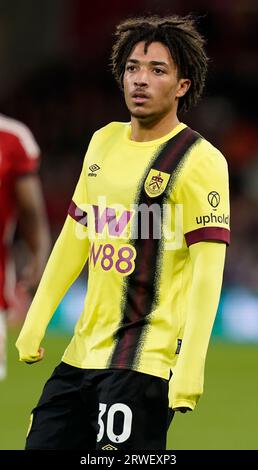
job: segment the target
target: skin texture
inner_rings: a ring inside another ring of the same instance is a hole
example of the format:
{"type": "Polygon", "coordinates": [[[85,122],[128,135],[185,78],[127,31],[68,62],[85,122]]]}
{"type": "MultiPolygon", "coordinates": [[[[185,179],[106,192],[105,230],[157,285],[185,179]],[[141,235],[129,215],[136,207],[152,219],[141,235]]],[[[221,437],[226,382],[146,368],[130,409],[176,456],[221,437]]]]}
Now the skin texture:
{"type": "Polygon", "coordinates": [[[38,176],[34,175],[27,175],[16,180],[15,191],[16,203],[18,211],[19,222],[24,238],[28,245],[31,255],[27,266],[25,267],[20,281],[26,290],[32,295],[34,295],[44,269],[50,250],[50,235],[45,210],[41,186],[38,176]]]}
{"type": "MultiPolygon", "coordinates": [[[[37,175],[27,175],[17,179],[15,186],[15,195],[19,221],[19,225],[23,233],[23,236],[30,250],[30,258],[28,263],[23,270],[20,282],[25,289],[33,296],[34,295],[40,280],[49,254],[51,241],[41,186],[41,184],[37,175]]],[[[40,347],[38,353],[37,362],[43,358],[44,354],[44,348],[40,347]]],[[[34,363],[25,361],[28,364],[34,363]]]]}
{"type": "Polygon", "coordinates": [[[160,138],[170,132],[179,122],[177,115],[178,101],[188,90],[191,83],[189,79],[185,78],[178,78],[178,71],[168,48],[163,44],[159,42],[151,42],[145,54],[144,47],[146,42],[142,41],[135,45],[128,57],[126,64],[123,82],[125,101],[131,115],[131,120],[132,132],[131,139],[137,141],[148,141],[160,138]]]}

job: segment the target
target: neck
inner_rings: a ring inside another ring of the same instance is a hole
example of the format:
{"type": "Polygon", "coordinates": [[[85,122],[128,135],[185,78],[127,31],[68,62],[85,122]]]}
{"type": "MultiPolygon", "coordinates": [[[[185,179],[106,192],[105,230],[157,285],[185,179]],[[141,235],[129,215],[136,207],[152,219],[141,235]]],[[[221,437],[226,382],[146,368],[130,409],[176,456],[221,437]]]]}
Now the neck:
{"type": "Polygon", "coordinates": [[[162,137],[170,132],[178,125],[180,121],[178,119],[176,115],[172,116],[170,115],[156,121],[152,122],[142,119],[137,118],[133,116],[131,118],[131,140],[136,141],[142,142],[154,140],[158,139],[162,137]]]}

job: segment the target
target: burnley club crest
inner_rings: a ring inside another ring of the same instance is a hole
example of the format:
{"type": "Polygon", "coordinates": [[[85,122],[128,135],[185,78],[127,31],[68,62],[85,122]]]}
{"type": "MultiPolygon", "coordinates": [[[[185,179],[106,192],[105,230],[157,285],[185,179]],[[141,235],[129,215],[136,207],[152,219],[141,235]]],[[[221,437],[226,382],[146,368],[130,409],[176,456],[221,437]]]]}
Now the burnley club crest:
{"type": "Polygon", "coordinates": [[[170,178],[170,174],[155,169],[151,169],[145,181],[144,188],[147,195],[152,198],[159,196],[163,193],[167,186],[168,182],[170,178]]]}

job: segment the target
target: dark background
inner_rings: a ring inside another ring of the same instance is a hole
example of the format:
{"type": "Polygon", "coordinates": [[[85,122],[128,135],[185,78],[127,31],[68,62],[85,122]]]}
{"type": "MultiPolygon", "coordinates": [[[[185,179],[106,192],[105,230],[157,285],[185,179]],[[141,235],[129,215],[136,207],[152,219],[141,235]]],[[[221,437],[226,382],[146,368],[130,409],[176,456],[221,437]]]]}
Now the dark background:
{"type": "Polygon", "coordinates": [[[209,73],[203,101],[182,120],[201,133],[223,152],[229,163],[231,185],[232,229],[232,243],[228,253],[225,280],[226,285],[240,285],[257,292],[258,280],[258,209],[258,128],[257,99],[258,67],[258,0],[179,1],[175,0],[117,0],[89,2],[85,0],[0,0],[0,111],[25,122],[32,130],[42,150],[41,173],[53,237],[55,239],[63,223],[89,140],[94,131],[113,120],[130,120],[122,96],[111,74],[109,60],[115,26],[119,21],[129,16],[149,13],[168,14],[197,14],[199,29],[207,39],[207,51],[210,58],[209,73]]]}

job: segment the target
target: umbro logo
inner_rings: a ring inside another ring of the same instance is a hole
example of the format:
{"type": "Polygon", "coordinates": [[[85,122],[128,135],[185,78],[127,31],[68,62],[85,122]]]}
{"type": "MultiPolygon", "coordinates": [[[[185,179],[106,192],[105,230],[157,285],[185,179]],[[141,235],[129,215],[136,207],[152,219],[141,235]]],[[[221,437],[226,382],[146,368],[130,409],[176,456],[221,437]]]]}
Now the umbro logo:
{"type": "Polygon", "coordinates": [[[97,164],[92,164],[94,165],[89,166],[89,170],[91,170],[90,174],[89,172],[88,175],[88,176],[92,176],[96,177],[97,175],[96,171],[97,172],[100,168],[97,164]]]}
{"type": "Polygon", "coordinates": [[[117,448],[110,444],[105,445],[103,448],[102,446],[102,450],[117,450],[117,448]]]}

